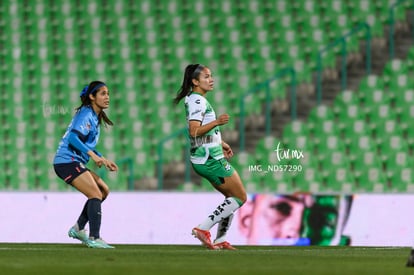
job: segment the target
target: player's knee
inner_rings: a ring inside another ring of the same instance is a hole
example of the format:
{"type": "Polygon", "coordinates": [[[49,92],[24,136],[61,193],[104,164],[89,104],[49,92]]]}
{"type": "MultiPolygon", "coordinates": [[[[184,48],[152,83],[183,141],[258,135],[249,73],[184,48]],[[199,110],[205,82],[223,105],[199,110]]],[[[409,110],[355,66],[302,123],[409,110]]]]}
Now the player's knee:
{"type": "Polygon", "coordinates": [[[233,197],[237,202],[239,206],[240,207],[246,202],[247,198],[246,194],[244,193],[245,194],[238,195],[233,197]]]}
{"type": "Polygon", "coordinates": [[[102,197],[102,201],[104,201],[107,197],[108,196],[110,191],[109,192],[109,188],[104,189],[106,190],[101,190],[102,197]]]}
{"type": "Polygon", "coordinates": [[[240,195],[238,199],[239,199],[241,204],[239,205],[242,206],[247,200],[247,196],[245,192],[241,195],[240,195]]]}

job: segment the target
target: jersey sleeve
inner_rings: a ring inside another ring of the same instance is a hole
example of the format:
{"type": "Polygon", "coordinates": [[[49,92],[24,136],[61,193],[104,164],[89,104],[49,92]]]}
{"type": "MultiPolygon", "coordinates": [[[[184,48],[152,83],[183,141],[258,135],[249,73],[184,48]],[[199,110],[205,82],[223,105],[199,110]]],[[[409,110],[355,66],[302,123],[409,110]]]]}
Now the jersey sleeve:
{"type": "Polygon", "coordinates": [[[75,117],[72,123],[72,129],[71,131],[75,132],[79,135],[82,140],[84,138],[90,133],[91,129],[91,123],[88,115],[83,112],[81,112],[75,117]]]}
{"type": "Polygon", "coordinates": [[[207,106],[206,101],[203,97],[199,96],[197,97],[193,97],[189,100],[188,105],[188,120],[190,121],[192,120],[203,121],[207,106]]]}
{"type": "Polygon", "coordinates": [[[78,150],[86,154],[90,150],[80,139],[77,133],[76,133],[72,131],[72,132],[69,133],[68,140],[69,144],[78,150]]]}

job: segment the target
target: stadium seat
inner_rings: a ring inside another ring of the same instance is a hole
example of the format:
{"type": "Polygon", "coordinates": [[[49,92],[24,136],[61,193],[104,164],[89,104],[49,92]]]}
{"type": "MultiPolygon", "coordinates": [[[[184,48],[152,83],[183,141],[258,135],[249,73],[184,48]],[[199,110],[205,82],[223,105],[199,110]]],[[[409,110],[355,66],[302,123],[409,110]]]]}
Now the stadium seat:
{"type": "Polygon", "coordinates": [[[360,135],[357,135],[350,138],[349,142],[346,147],[347,152],[349,157],[351,161],[355,160],[357,156],[361,151],[364,152],[369,151],[376,152],[377,150],[376,144],[372,138],[369,134],[364,134],[360,135]]]}
{"type": "Polygon", "coordinates": [[[283,147],[279,139],[278,139],[273,136],[269,135],[259,140],[256,145],[254,150],[255,154],[254,155],[257,161],[261,162],[259,161],[267,160],[269,155],[277,149],[278,145],[283,147]]]}
{"type": "MultiPolygon", "coordinates": [[[[138,179],[155,176],[155,152],[159,141],[174,130],[185,126],[183,107],[169,104],[182,80],[182,71],[186,64],[196,62],[206,63],[213,68],[216,80],[215,92],[209,98],[217,113],[230,111],[233,118],[240,116],[240,95],[258,83],[271,77],[284,66],[291,66],[296,69],[298,84],[311,82],[319,50],[361,21],[370,23],[373,37],[382,36],[384,23],[388,21],[390,1],[314,1],[214,1],[210,3],[195,1],[107,1],[100,3],[94,0],[80,3],[37,1],[31,5],[9,1],[0,6],[0,45],[0,74],[2,78],[0,86],[4,91],[15,91],[0,95],[3,124],[0,133],[5,146],[0,151],[3,157],[5,188],[31,190],[65,190],[66,185],[59,183],[49,165],[42,165],[42,159],[50,161],[73,113],[73,109],[79,105],[78,92],[81,86],[96,78],[109,82],[111,94],[111,107],[107,114],[116,122],[114,127],[103,131],[100,149],[116,158],[129,157],[134,158],[134,177],[138,179]],[[27,166],[18,177],[13,175],[19,165],[11,156],[18,155],[25,159],[24,148],[31,148],[31,158],[27,166]],[[196,46],[201,40],[203,47],[196,46]]],[[[277,190],[294,191],[296,187],[323,190],[324,185],[314,177],[319,168],[319,160],[328,160],[333,149],[338,150],[334,141],[343,141],[351,160],[356,149],[352,136],[369,137],[374,145],[371,135],[384,137],[391,133],[403,136],[411,150],[414,146],[414,140],[411,136],[410,125],[413,117],[409,100],[413,65],[410,52],[407,61],[393,60],[384,71],[386,87],[380,75],[367,77],[355,92],[343,91],[335,100],[333,107],[321,106],[314,109],[306,121],[289,123],[280,137],[257,143],[255,160],[275,161],[275,141],[283,141],[284,149],[302,149],[308,157],[299,161],[310,170],[297,174],[268,173],[257,178],[242,171],[250,182],[258,181],[257,190],[277,190]],[[378,104],[388,104],[390,109],[387,117],[378,116],[383,108],[378,104]],[[398,131],[398,123],[402,126],[402,133],[398,131]],[[374,132],[365,132],[371,126],[374,132]],[[317,151],[319,157],[311,157],[317,151]]],[[[164,160],[183,161],[185,138],[166,144],[164,160]]],[[[270,83],[271,100],[286,99],[290,76],[270,83]]],[[[247,114],[262,114],[265,99],[262,91],[246,101],[247,114]]],[[[323,54],[323,67],[335,68],[337,50],[323,54]]],[[[108,184],[116,190],[118,181],[126,181],[125,176],[107,175],[108,184]]],[[[361,32],[358,36],[353,37],[348,52],[356,50],[365,33],[361,32]]],[[[407,7],[405,3],[396,8],[396,20],[404,20],[407,7]]],[[[236,130],[237,122],[234,118],[224,129],[236,130]]],[[[377,146],[384,150],[384,145],[377,139],[377,146]]],[[[343,186],[337,185],[334,190],[343,190],[343,186]]]]}
{"type": "Polygon", "coordinates": [[[309,134],[309,130],[307,125],[304,121],[298,120],[294,120],[284,127],[282,135],[282,141],[285,145],[294,146],[298,145],[301,146],[305,146],[305,144],[299,144],[302,142],[298,140],[303,136],[306,140],[306,136],[309,134]]]}
{"type": "Polygon", "coordinates": [[[412,171],[412,166],[410,167],[400,167],[395,170],[392,175],[390,181],[391,182],[390,191],[395,192],[403,192],[412,191],[407,189],[410,185],[411,187],[414,180],[414,174],[412,171]]]}
{"type": "Polygon", "coordinates": [[[297,174],[293,179],[295,186],[295,192],[314,192],[316,193],[321,191],[321,183],[323,182],[323,178],[322,178],[318,169],[313,167],[307,167],[302,171],[297,173],[297,174]]]}
{"type": "Polygon", "coordinates": [[[383,126],[385,121],[395,120],[396,119],[396,115],[391,107],[391,105],[386,103],[381,103],[377,104],[373,103],[371,108],[369,112],[367,113],[366,117],[372,132],[378,131],[377,127],[378,128],[383,126]]]}
{"type": "Polygon", "coordinates": [[[361,175],[358,180],[358,188],[359,192],[376,192],[380,193],[389,191],[389,187],[387,182],[385,173],[381,167],[368,167],[361,175]]]}
{"type": "Polygon", "coordinates": [[[337,168],[329,170],[325,180],[325,184],[323,188],[325,190],[328,192],[332,192],[337,193],[337,192],[348,193],[352,193],[355,189],[355,181],[352,174],[350,173],[349,172],[349,168],[345,167],[337,167],[337,168]]]}
{"type": "Polygon", "coordinates": [[[360,103],[358,95],[355,91],[349,90],[342,90],[335,98],[333,104],[332,109],[335,115],[336,116],[345,111],[346,108],[350,105],[359,105],[360,103]]]}
{"type": "Polygon", "coordinates": [[[340,135],[342,137],[343,141],[346,146],[349,146],[350,142],[353,140],[354,136],[363,135],[370,135],[371,133],[370,129],[368,126],[367,122],[363,119],[357,119],[355,120],[349,120],[342,124],[343,128],[340,135]]]}
{"type": "Polygon", "coordinates": [[[404,152],[409,152],[409,147],[408,145],[402,136],[397,133],[392,133],[384,138],[380,144],[378,146],[379,152],[383,161],[386,161],[392,153],[397,151],[404,152]]]}
{"type": "Polygon", "coordinates": [[[394,78],[394,79],[400,75],[406,75],[408,71],[408,69],[407,65],[403,60],[395,58],[387,63],[384,68],[382,73],[383,75],[385,85],[390,85],[390,81],[394,78]]]}
{"type": "Polygon", "coordinates": [[[312,132],[316,124],[321,122],[319,121],[330,120],[334,120],[335,118],[335,114],[334,114],[332,109],[328,106],[323,104],[320,104],[312,109],[309,114],[308,116],[308,120],[307,125],[308,123],[308,127],[312,132]]]}

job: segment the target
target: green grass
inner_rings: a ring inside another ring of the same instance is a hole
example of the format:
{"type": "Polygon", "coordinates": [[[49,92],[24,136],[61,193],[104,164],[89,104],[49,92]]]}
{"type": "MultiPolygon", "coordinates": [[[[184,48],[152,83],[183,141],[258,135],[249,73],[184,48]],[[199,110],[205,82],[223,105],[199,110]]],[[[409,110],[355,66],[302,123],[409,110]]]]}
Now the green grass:
{"type": "Polygon", "coordinates": [[[115,249],[91,249],[79,244],[20,244],[0,243],[0,274],[59,274],[82,274],[95,275],[114,274],[118,275],[125,274],[207,274],[211,275],[224,274],[300,274],[310,275],[355,274],[359,275],[370,274],[414,274],[414,268],[406,268],[405,264],[410,248],[358,247],[290,247],[260,246],[239,246],[237,251],[210,251],[200,246],[168,245],[117,245],[115,249]]]}

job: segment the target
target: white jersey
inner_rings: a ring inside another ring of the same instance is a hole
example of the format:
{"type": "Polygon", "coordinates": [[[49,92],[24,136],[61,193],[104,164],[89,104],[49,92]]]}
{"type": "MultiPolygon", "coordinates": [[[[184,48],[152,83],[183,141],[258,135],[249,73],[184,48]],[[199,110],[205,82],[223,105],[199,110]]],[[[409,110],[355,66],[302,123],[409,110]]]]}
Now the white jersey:
{"type": "MultiPolygon", "coordinates": [[[[220,159],[224,157],[221,144],[222,142],[219,126],[216,126],[202,136],[193,137],[189,136],[191,144],[191,154],[190,159],[193,164],[203,164],[208,160],[209,156],[216,159],[220,159]]],[[[200,94],[194,92],[185,97],[185,106],[187,121],[196,120],[201,122],[201,125],[205,125],[215,120],[216,120],[216,115],[212,107],[205,97],[200,94]]]]}

